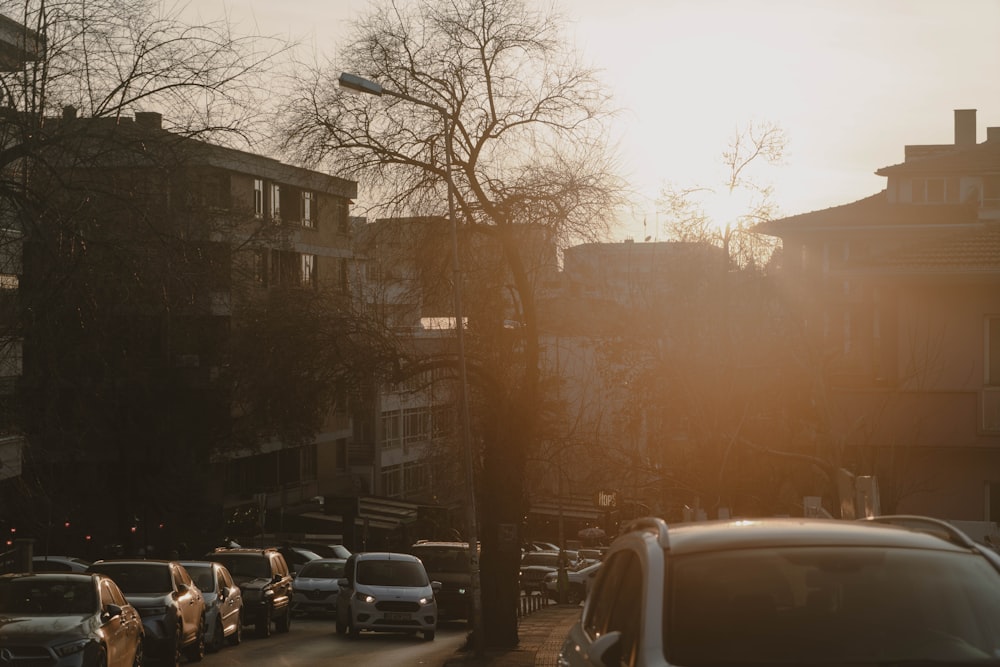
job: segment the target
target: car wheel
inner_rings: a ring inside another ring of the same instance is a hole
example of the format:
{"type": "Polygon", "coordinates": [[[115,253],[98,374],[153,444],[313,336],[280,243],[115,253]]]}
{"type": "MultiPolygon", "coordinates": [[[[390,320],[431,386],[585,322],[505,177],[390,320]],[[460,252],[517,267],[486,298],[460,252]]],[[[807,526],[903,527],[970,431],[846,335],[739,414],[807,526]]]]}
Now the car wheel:
{"type": "Polygon", "coordinates": [[[435,630],[424,630],[423,633],[423,639],[428,642],[434,640],[436,634],[435,630]]]}
{"type": "Polygon", "coordinates": [[[289,632],[291,624],[291,612],[289,607],[286,607],[283,614],[275,621],[275,627],[277,632],[281,633],[285,633],[289,632]]]}
{"type": "Polygon", "coordinates": [[[353,619],[353,611],[350,609],[348,609],[348,613],[347,628],[348,635],[351,639],[355,639],[359,638],[360,631],[356,626],[353,619]]]}
{"type": "Polygon", "coordinates": [[[213,633],[211,642],[206,644],[206,650],[211,653],[219,652],[224,644],[224,629],[221,616],[221,614],[216,617],[214,625],[213,633]]]}
{"type": "Polygon", "coordinates": [[[267,606],[255,625],[255,633],[258,638],[268,638],[271,634],[272,612],[270,606],[267,606]]]}
{"type": "Polygon", "coordinates": [[[228,643],[233,646],[236,646],[240,644],[242,640],[242,614],[238,613],[235,625],[235,629],[232,634],[228,638],[228,643]]]}
{"type": "Polygon", "coordinates": [[[205,628],[204,617],[202,617],[196,632],[195,640],[184,649],[184,657],[190,662],[200,662],[204,657],[206,649],[204,632],[205,628]]]}

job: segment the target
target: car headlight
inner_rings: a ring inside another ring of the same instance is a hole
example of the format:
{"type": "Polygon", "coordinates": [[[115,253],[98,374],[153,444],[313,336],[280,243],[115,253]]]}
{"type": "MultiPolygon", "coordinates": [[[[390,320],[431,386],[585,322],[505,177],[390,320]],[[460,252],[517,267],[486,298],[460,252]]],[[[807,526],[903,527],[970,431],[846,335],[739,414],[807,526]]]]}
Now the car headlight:
{"type": "Polygon", "coordinates": [[[429,604],[434,601],[434,600],[433,596],[427,596],[419,599],[419,601],[418,601],[420,605],[425,605],[429,604]]]}
{"type": "Polygon", "coordinates": [[[85,650],[92,640],[87,638],[82,638],[63,644],[52,647],[57,656],[61,658],[75,654],[85,650]]]}
{"type": "Polygon", "coordinates": [[[376,598],[372,595],[360,592],[356,592],[354,597],[358,600],[364,602],[368,604],[373,604],[376,602],[376,598]]]}
{"type": "Polygon", "coordinates": [[[463,587],[458,589],[458,594],[461,595],[465,595],[466,593],[466,589],[463,587]]]}

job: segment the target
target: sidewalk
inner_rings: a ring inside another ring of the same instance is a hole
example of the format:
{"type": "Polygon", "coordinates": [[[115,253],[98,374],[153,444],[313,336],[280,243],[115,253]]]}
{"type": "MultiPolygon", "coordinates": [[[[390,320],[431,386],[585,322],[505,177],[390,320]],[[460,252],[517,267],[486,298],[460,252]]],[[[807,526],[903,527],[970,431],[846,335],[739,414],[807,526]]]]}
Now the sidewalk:
{"type": "Polygon", "coordinates": [[[519,619],[518,633],[519,644],[516,648],[502,651],[487,651],[483,657],[477,657],[466,651],[460,651],[446,661],[442,667],[555,667],[559,650],[571,626],[579,617],[582,610],[582,605],[570,605],[550,604],[519,619]]]}

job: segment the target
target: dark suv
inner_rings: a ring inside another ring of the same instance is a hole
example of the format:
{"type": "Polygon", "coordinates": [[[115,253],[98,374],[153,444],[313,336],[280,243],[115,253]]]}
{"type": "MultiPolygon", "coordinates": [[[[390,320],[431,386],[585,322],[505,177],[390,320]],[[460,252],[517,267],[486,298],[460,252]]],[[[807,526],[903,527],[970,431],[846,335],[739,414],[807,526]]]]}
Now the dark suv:
{"type": "Polygon", "coordinates": [[[274,548],[257,549],[249,548],[218,548],[212,552],[205,555],[205,559],[221,563],[228,569],[241,591],[244,605],[243,610],[246,623],[254,626],[257,637],[269,637],[272,621],[276,632],[289,632],[291,623],[292,576],[284,557],[274,548]]]}
{"type": "Polygon", "coordinates": [[[439,615],[443,618],[452,619],[472,619],[472,604],[471,575],[468,542],[446,542],[420,541],[411,546],[411,553],[421,560],[430,579],[441,583],[441,588],[436,594],[439,615]]]}

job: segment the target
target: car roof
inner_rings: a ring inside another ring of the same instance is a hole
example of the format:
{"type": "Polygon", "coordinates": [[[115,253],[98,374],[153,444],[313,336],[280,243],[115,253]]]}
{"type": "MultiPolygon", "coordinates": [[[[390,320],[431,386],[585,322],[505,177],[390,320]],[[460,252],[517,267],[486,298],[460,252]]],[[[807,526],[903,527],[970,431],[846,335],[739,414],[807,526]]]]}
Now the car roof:
{"type": "Polygon", "coordinates": [[[468,543],[466,542],[426,541],[419,541],[414,543],[411,548],[439,548],[462,549],[468,549],[468,543]]]}
{"type": "Polygon", "coordinates": [[[101,559],[90,564],[93,565],[98,565],[110,563],[119,564],[145,565],[148,566],[161,566],[168,565],[174,561],[155,559],[101,559]]]}
{"type": "Polygon", "coordinates": [[[970,544],[956,544],[942,529],[931,531],[913,526],[897,525],[872,521],[800,518],[761,518],[711,521],[670,525],[666,529],[664,546],[675,554],[742,548],[756,548],[798,546],[860,546],[963,550],[968,550],[970,544]]]}
{"type": "Polygon", "coordinates": [[[21,579],[38,579],[62,581],[82,580],[107,579],[110,578],[101,573],[79,572],[20,572],[16,573],[8,573],[0,574],[0,580],[21,579]]]}
{"type": "Polygon", "coordinates": [[[355,554],[354,556],[358,561],[367,560],[395,560],[420,562],[419,558],[414,555],[394,552],[365,552],[367,553],[355,554]]]}

